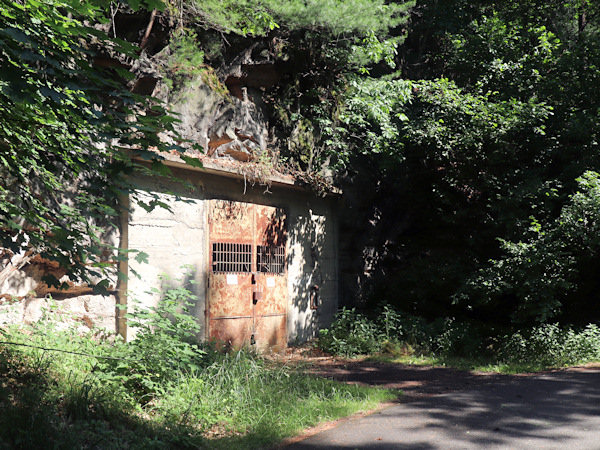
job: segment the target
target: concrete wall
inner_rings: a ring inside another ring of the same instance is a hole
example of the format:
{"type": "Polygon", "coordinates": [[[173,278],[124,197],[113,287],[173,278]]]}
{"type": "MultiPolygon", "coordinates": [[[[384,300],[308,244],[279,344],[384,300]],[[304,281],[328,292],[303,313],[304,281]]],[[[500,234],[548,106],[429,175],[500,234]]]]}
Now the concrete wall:
{"type": "MultiPolygon", "coordinates": [[[[111,295],[93,295],[91,287],[74,284],[66,291],[57,290],[46,285],[42,280],[44,275],[51,274],[61,281],[69,282],[64,270],[56,264],[43,259],[39,255],[35,255],[28,264],[17,270],[0,286],[0,327],[15,324],[32,324],[45,317],[55,321],[59,327],[72,327],[82,332],[94,329],[102,329],[114,334],[116,330],[116,299],[115,290],[117,283],[116,265],[110,266],[105,275],[109,280],[111,295]]],[[[102,228],[106,231],[99,238],[114,248],[119,244],[119,231],[116,227],[104,224],[102,228]]],[[[0,259],[0,269],[14,265],[21,255],[6,256],[6,252],[0,259]]],[[[106,255],[107,262],[116,260],[116,252],[106,255]]]]}
{"type": "Polygon", "coordinates": [[[302,342],[315,336],[319,328],[329,325],[337,308],[338,292],[337,223],[334,200],[320,198],[303,190],[272,186],[267,193],[264,186],[252,186],[238,179],[195,172],[175,170],[175,175],[188,183],[185,187],[165,180],[138,179],[138,197],[144,201],[159,200],[171,206],[171,212],[161,207],[147,212],[133,201],[129,221],[129,248],[142,251],[148,255],[148,263],[138,263],[131,257],[128,289],[130,299],[136,298],[146,305],[155,305],[168,284],[160,279],[160,274],[166,274],[172,279],[181,278],[184,272],[179,268],[185,264],[192,266],[192,278],[197,284],[187,286],[199,297],[193,313],[205,327],[206,277],[208,272],[206,199],[222,199],[280,207],[286,211],[288,219],[288,244],[287,253],[288,275],[288,342],[302,342]],[[319,295],[318,309],[310,309],[310,289],[317,286],[319,295]],[[158,292],[148,293],[154,287],[158,292]]]}
{"type": "Polygon", "coordinates": [[[290,307],[288,311],[288,334],[290,342],[303,342],[316,336],[319,328],[326,327],[330,324],[336,311],[338,302],[337,226],[334,208],[326,202],[315,199],[307,199],[303,202],[291,201],[288,216],[289,220],[288,269],[288,283],[290,295],[290,307]],[[311,309],[311,291],[318,292],[318,305],[316,309],[311,309]]]}
{"type": "MultiPolygon", "coordinates": [[[[127,294],[128,310],[138,301],[145,306],[156,306],[163,292],[171,286],[187,286],[198,298],[192,312],[205,331],[206,280],[209,266],[206,199],[222,199],[280,207],[286,211],[288,222],[287,262],[288,268],[288,339],[290,343],[303,342],[317,335],[318,329],[329,325],[338,306],[338,229],[335,200],[321,198],[303,190],[287,187],[278,187],[252,186],[242,180],[186,170],[174,172],[176,176],[184,180],[187,184],[176,183],[167,179],[138,177],[135,182],[138,188],[130,197],[130,209],[126,224],[129,249],[145,253],[148,257],[136,259],[136,251],[129,254],[127,294]],[[311,309],[310,300],[311,290],[318,286],[319,300],[318,309],[311,309]],[[158,206],[149,212],[140,205],[140,201],[148,204],[157,201],[167,205],[169,210],[158,206]]],[[[64,320],[73,322],[79,327],[99,327],[116,332],[115,296],[86,295],[51,301],[31,294],[41,279],[42,273],[33,266],[20,273],[1,289],[0,293],[21,298],[14,302],[0,298],[0,326],[10,323],[33,322],[39,320],[43,311],[54,308],[64,320]]],[[[116,245],[120,237],[114,233],[111,238],[116,245]]],[[[128,339],[133,338],[134,330],[128,330],[128,339]]]]}
{"type": "Polygon", "coordinates": [[[12,302],[6,302],[0,305],[0,327],[13,324],[31,324],[37,322],[45,316],[59,323],[58,328],[74,328],[80,332],[86,332],[92,329],[101,329],[115,333],[115,311],[116,299],[114,295],[107,296],[95,295],[85,295],[57,300],[52,299],[31,297],[12,302]]]}
{"type": "Polygon", "coordinates": [[[204,327],[206,260],[206,218],[205,203],[200,189],[186,188],[165,180],[139,178],[136,183],[138,190],[131,195],[128,225],[128,248],[136,251],[129,254],[128,287],[128,311],[138,302],[145,307],[156,306],[161,296],[169,287],[184,286],[194,293],[198,299],[192,308],[192,313],[204,327]],[[160,201],[170,209],[157,206],[149,212],[138,203],[148,204],[153,201],[160,201]],[[135,259],[143,251],[148,258],[135,259]]]}

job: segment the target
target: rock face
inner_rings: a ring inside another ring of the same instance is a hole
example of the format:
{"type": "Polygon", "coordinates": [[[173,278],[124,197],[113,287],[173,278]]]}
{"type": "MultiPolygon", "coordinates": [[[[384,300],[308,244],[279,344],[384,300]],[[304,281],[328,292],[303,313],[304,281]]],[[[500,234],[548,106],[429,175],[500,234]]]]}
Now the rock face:
{"type": "MultiPolygon", "coordinates": [[[[206,155],[215,158],[247,162],[256,160],[260,154],[267,151],[268,137],[268,124],[266,116],[261,107],[261,91],[259,70],[249,65],[236,65],[233,76],[230,69],[225,77],[226,85],[221,83],[210,69],[204,70],[200,68],[178,85],[173,87],[164,77],[164,69],[169,52],[168,48],[153,57],[142,56],[131,69],[137,75],[130,88],[136,92],[151,95],[165,102],[180,121],[175,127],[182,137],[202,147],[206,155]]],[[[273,84],[273,68],[264,64],[257,64],[256,67],[267,67],[268,76],[264,78],[266,85],[273,84]]]]}
{"type": "MultiPolygon", "coordinates": [[[[180,136],[203,148],[206,155],[213,158],[247,162],[254,161],[268,149],[269,130],[262,95],[281,80],[281,67],[276,64],[272,52],[267,51],[272,42],[246,40],[226,41],[227,45],[218,58],[213,58],[214,69],[203,63],[205,53],[212,39],[220,40],[219,35],[197,39],[196,31],[179,40],[182,35],[175,31],[177,18],[168,12],[129,11],[124,9],[118,11],[111,22],[95,25],[98,29],[140,46],[139,58],[129,58],[106,51],[95,58],[95,64],[101,67],[117,67],[128,70],[135,75],[128,83],[129,89],[135,93],[152,96],[164,102],[180,121],[175,127],[180,136]],[[188,39],[194,35],[194,43],[188,39]]],[[[172,142],[172,136],[165,136],[166,140],[172,142]]]]}
{"type": "Polygon", "coordinates": [[[61,329],[72,328],[75,324],[75,329],[79,332],[87,332],[93,329],[102,329],[111,332],[115,332],[115,313],[116,301],[115,296],[86,295],[60,300],[55,300],[44,298],[28,298],[20,301],[0,303],[0,327],[16,324],[31,324],[37,322],[44,317],[50,319],[61,329]]]}
{"type": "Polygon", "coordinates": [[[212,89],[203,79],[203,75],[198,75],[188,83],[168,101],[172,110],[176,113],[181,121],[176,127],[183,137],[201,145],[204,149],[207,155],[217,158],[224,158],[247,162],[256,159],[260,152],[266,151],[268,135],[267,123],[263,113],[257,106],[246,98],[241,100],[235,97],[224,95],[212,89]]]}

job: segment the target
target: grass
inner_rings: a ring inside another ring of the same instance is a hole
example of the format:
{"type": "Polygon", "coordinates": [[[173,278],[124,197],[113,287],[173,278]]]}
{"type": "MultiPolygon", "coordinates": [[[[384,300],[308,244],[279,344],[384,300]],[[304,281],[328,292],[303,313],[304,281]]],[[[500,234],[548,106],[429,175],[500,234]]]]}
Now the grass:
{"type": "MultiPolygon", "coordinates": [[[[121,378],[113,378],[100,370],[97,358],[19,346],[0,344],[0,448],[248,448],[266,448],[321,422],[332,420],[376,407],[380,403],[397,397],[398,393],[390,390],[348,385],[304,374],[281,363],[265,360],[247,351],[225,354],[208,351],[205,367],[176,373],[170,381],[159,385],[155,392],[139,401],[124,389],[121,378]]],[[[82,337],[70,332],[61,332],[43,329],[13,330],[4,334],[3,340],[92,354],[110,354],[111,342],[87,336],[82,337]]]]}
{"type": "Polygon", "coordinates": [[[212,446],[217,448],[264,448],[320,422],[327,421],[350,415],[358,411],[373,408],[382,401],[390,400],[398,396],[391,391],[341,384],[330,380],[309,376],[281,364],[265,361],[243,352],[221,355],[218,361],[201,372],[182,377],[173,385],[171,390],[157,402],[156,406],[168,423],[195,427],[207,433],[215,432],[222,437],[211,441],[212,446]]]}
{"type": "MultiPolygon", "coordinates": [[[[568,365],[559,366],[550,364],[545,364],[521,362],[500,362],[492,358],[473,358],[453,356],[402,355],[384,354],[376,354],[365,357],[365,360],[387,363],[391,363],[421,366],[430,366],[451,368],[459,370],[491,373],[510,374],[528,373],[539,372],[547,370],[568,367],[568,365]]],[[[585,364],[593,364],[600,363],[600,360],[585,361],[585,364]]]]}
{"type": "MultiPolygon", "coordinates": [[[[42,323],[33,328],[0,330],[3,341],[32,345],[32,347],[0,343],[0,448],[156,448],[268,448],[308,427],[373,408],[382,402],[394,399],[399,392],[376,388],[344,384],[305,374],[303,364],[296,361],[291,366],[244,351],[222,354],[208,348],[200,353],[202,361],[171,369],[166,355],[174,337],[169,334],[154,335],[156,347],[112,342],[109,337],[87,335],[81,336],[71,330],[58,331],[55,327],[42,323]],[[141,365],[126,359],[141,358],[140,349],[149,351],[151,358],[141,365]],[[110,365],[104,362],[100,355],[126,358],[110,365]],[[166,378],[157,378],[154,367],[161,369],[166,378]],[[57,348],[60,352],[44,350],[38,347],[57,348]],[[153,381],[147,390],[143,387],[148,380],[153,381]],[[126,386],[138,386],[134,393],[126,386]]],[[[399,351],[372,355],[368,359],[383,362],[450,367],[463,370],[509,373],[539,371],[552,366],[532,363],[498,363],[490,359],[424,356],[416,356],[409,346],[398,346],[399,351]]]]}

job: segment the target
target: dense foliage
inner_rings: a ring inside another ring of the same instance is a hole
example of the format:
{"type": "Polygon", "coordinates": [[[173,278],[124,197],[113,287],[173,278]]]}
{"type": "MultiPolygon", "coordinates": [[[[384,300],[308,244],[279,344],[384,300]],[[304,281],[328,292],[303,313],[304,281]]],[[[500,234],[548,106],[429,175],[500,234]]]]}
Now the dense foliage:
{"type": "Polygon", "coordinates": [[[205,74],[210,85],[226,96],[228,69],[242,60],[272,66],[277,73],[270,85],[256,89],[269,126],[269,142],[279,166],[311,180],[326,178],[340,183],[347,195],[343,230],[354,247],[343,251],[349,261],[343,271],[359,274],[359,284],[346,290],[368,307],[385,300],[405,311],[431,318],[440,314],[505,326],[522,326],[554,320],[582,325],[600,317],[596,270],[599,250],[593,236],[596,231],[596,174],[600,169],[598,146],[600,59],[600,7],[594,1],[385,1],[379,0],[292,1],[260,0],[133,2],[115,4],[119,14],[100,2],[35,2],[2,0],[0,93],[2,101],[0,210],[3,246],[16,254],[30,248],[67,268],[72,278],[99,280],[110,248],[100,243],[96,226],[101,219],[116,215],[115,200],[121,190],[120,175],[132,169],[120,149],[160,146],[156,131],[170,128],[170,118],[152,101],[123,88],[131,75],[119,65],[108,68],[93,63],[95,55],[121,55],[123,61],[135,60],[140,52],[151,55],[170,44],[163,73],[166,83],[183,83],[190,74],[205,74]],[[138,27],[115,26],[114,20],[127,16],[138,27]],[[148,33],[155,33],[157,46],[143,48],[148,33]]]}
{"type": "Polygon", "coordinates": [[[365,35],[370,32],[385,32],[403,22],[403,17],[410,2],[388,3],[382,0],[293,0],[289,1],[273,0],[250,1],[246,0],[206,1],[189,0],[183,3],[181,7],[188,16],[188,23],[198,23],[210,27],[239,34],[262,35],[281,27],[291,30],[302,30],[321,31],[335,36],[356,34],[365,35]]]}
{"type": "Polygon", "coordinates": [[[332,354],[347,356],[379,354],[383,356],[408,358],[418,356],[431,357],[435,361],[456,365],[458,358],[496,370],[504,368],[510,370],[533,370],[577,364],[600,360],[600,328],[592,323],[582,328],[562,327],[555,323],[545,324],[523,330],[519,329],[507,334],[502,332],[490,333],[489,328],[472,322],[463,322],[447,318],[438,318],[432,321],[400,312],[386,304],[370,318],[352,309],[341,308],[330,328],[319,331],[318,347],[332,354]]]}
{"type": "MultiPolygon", "coordinates": [[[[60,264],[71,280],[94,282],[99,289],[107,288],[106,270],[114,267],[114,243],[107,236],[117,214],[117,198],[128,187],[123,176],[133,168],[127,149],[143,151],[151,146],[165,148],[158,138],[157,132],[170,129],[172,121],[161,106],[152,103],[150,99],[130,92],[124,83],[132,77],[123,64],[106,67],[95,62],[105,56],[136,59],[135,47],[94,28],[90,23],[107,21],[105,2],[56,0],[42,2],[2,0],[0,4],[0,209],[0,247],[7,250],[17,268],[35,254],[60,264]]],[[[160,1],[149,1],[145,7],[161,6],[160,1]]],[[[46,282],[57,285],[57,278],[49,275],[46,282]]],[[[130,2],[139,8],[140,2],[130,2]]]]}
{"type": "Polygon", "coordinates": [[[597,2],[580,1],[454,2],[420,1],[413,11],[408,37],[400,49],[401,79],[389,76],[354,80],[345,94],[344,106],[330,140],[349,176],[345,187],[354,216],[358,211],[367,227],[357,226],[357,217],[347,218],[354,234],[362,237],[362,246],[355,256],[367,255],[362,268],[367,273],[360,288],[363,301],[372,305],[384,299],[407,311],[431,318],[442,314],[499,325],[524,325],[556,319],[581,325],[600,318],[595,261],[599,256],[595,241],[595,172],[599,171],[598,132],[600,98],[596,86],[600,76],[600,18],[597,2]]]}

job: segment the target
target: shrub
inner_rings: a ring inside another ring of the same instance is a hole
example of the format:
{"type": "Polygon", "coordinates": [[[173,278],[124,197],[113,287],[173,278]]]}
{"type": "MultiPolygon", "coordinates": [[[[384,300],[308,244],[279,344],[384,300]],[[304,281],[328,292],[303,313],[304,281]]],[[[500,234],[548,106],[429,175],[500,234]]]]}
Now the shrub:
{"type": "Polygon", "coordinates": [[[526,331],[518,331],[504,338],[498,355],[500,360],[507,363],[528,364],[543,366],[560,366],[585,362],[600,359],[600,330],[597,325],[591,324],[581,331],[577,331],[570,328],[560,328],[558,324],[545,324],[526,331]]]}
{"type": "Polygon", "coordinates": [[[416,353],[444,358],[453,357],[464,357],[491,360],[502,363],[543,367],[569,365],[600,359],[600,328],[592,323],[584,329],[578,331],[571,328],[562,328],[557,324],[548,324],[502,336],[498,336],[493,330],[475,322],[458,321],[453,318],[444,318],[429,322],[422,318],[401,313],[387,305],[378,310],[376,320],[371,320],[354,309],[343,309],[338,313],[329,329],[321,330],[318,345],[322,349],[333,354],[345,356],[383,352],[397,355],[416,353]]]}
{"type": "Polygon", "coordinates": [[[380,349],[382,340],[377,325],[366,317],[355,310],[355,308],[350,309],[342,308],[336,315],[330,328],[321,330],[319,334],[318,346],[324,350],[337,355],[350,356],[373,353],[380,349]]]}
{"type": "Polygon", "coordinates": [[[196,337],[202,329],[190,312],[190,308],[195,297],[190,290],[183,287],[167,289],[156,307],[145,308],[137,307],[133,313],[127,315],[130,324],[136,331],[135,339],[127,343],[116,341],[112,350],[112,355],[118,355],[121,359],[100,360],[96,369],[107,378],[119,381],[139,400],[146,399],[178,376],[180,372],[187,372],[200,369],[206,352],[200,348],[196,337]]]}
{"type": "Polygon", "coordinates": [[[376,313],[377,317],[374,321],[352,309],[343,308],[336,316],[330,328],[320,331],[318,346],[322,349],[335,355],[351,356],[378,352],[435,354],[446,356],[458,354],[475,354],[481,347],[482,340],[478,333],[472,334],[472,325],[449,318],[439,319],[432,322],[427,321],[423,318],[402,313],[388,305],[384,305],[376,313]]]}
{"type": "Polygon", "coordinates": [[[589,324],[587,327],[578,333],[574,332],[571,329],[566,343],[565,349],[570,356],[574,356],[581,361],[585,361],[600,360],[600,328],[594,324],[589,324]]]}
{"type": "Polygon", "coordinates": [[[448,318],[441,321],[441,323],[437,326],[440,328],[438,333],[433,337],[434,351],[439,354],[447,356],[449,355],[462,354],[465,346],[465,342],[470,341],[469,328],[466,324],[458,322],[452,318],[448,318]]]}
{"type": "Polygon", "coordinates": [[[432,324],[428,323],[424,318],[405,314],[401,319],[401,324],[402,332],[397,337],[398,340],[405,342],[414,348],[419,353],[429,353],[433,351],[435,346],[434,344],[435,328],[432,324]]]}
{"type": "Polygon", "coordinates": [[[402,335],[404,330],[403,323],[403,319],[400,313],[388,305],[384,305],[378,315],[377,326],[381,334],[387,341],[391,342],[397,340],[398,336],[402,335]]]}

